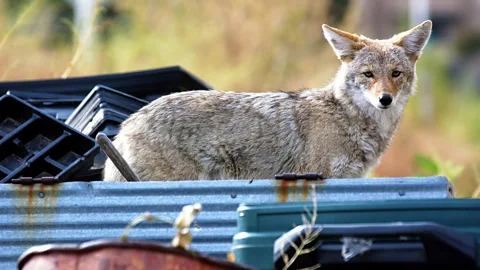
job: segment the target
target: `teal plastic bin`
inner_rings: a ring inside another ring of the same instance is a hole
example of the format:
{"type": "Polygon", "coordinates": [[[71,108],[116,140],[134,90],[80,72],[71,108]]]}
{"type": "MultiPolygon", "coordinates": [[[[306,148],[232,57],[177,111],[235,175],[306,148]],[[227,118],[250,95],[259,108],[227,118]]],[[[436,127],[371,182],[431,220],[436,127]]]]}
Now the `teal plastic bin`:
{"type": "MultiPolygon", "coordinates": [[[[430,199],[426,200],[416,199],[414,200],[370,201],[328,202],[317,202],[317,218],[315,224],[321,225],[336,224],[373,224],[399,222],[429,222],[455,229],[457,231],[471,234],[480,240],[480,200],[472,199],[430,199]]],[[[253,267],[260,270],[274,270],[274,244],[277,239],[297,226],[303,224],[302,219],[303,213],[307,216],[305,208],[312,212],[313,208],[312,202],[304,203],[243,204],[237,210],[237,223],[238,233],[234,236],[232,250],[236,262],[253,267]]]]}

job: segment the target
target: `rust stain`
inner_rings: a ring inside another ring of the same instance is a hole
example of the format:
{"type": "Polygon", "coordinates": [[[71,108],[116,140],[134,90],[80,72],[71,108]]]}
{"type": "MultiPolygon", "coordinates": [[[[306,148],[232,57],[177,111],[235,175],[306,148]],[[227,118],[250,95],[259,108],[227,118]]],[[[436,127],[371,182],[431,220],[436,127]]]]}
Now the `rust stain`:
{"type": "Polygon", "coordinates": [[[58,196],[58,185],[60,184],[54,184],[56,185],[51,185],[45,186],[44,193],[45,194],[44,201],[44,213],[46,214],[53,215],[55,214],[57,198],[58,196]]]}
{"type": "Polygon", "coordinates": [[[292,199],[295,200],[296,200],[298,196],[298,192],[297,181],[294,181],[292,184],[292,199]]]}
{"type": "Polygon", "coordinates": [[[43,213],[42,220],[45,224],[50,226],[53,225],[54,217],[55,217],[56,207],[58,188],[58,184],[54,184],[56,185],[51,185],[41,186],[41,193],[42,191],[44,195],[43,202],[43,213]]]}
{"type": "Polygon", "coordinates": [[[308,199],[309,189],[309,184],[307,180],[303,180],[302,187],[302,200],[305,201],[308,199]]]}
{"type": "Polygon", "coordinates": [[[39,199],[43,201],[43,213],[46,214],[47,214],[47,210],[45,206],[47,199],[48,201],[48,196],[46,196],[45,191],[45,187],[42,183],[41,185],[40,183],[38,195],[39,199]],[[43,200],[40,196],[40,194],[44,193],[42,194],[44,194],[43,197],[44,195],[43,200]]]}
{"type": "Polygon", "coordinates": [[[309,180],[311,181],[306,180],[305,179],[302,185],[302,198],[304,201],[308,201],[310,200],[309,197],[310,194],[317,196],[318,194],[322,193],[324,189],[324,185],[325,181],[324,179],[320,180],[309,180]],[[312,194],[311,189],[311,185],[315,185],[315,194],[312,194]]]}
{"type": "Polygon", "coordinates": [[[35,191],[35,185],[13,185],[16,190],[16,207],[20,216],[24,216],[24,220],[23,222],[25,230],[25,236],[24,241],[30,241],[34,239],[34,235],[35,231],[34,229],[35,219],[34,210],[36,205],[36,201],[34,197],[35,191]]]}
{"type": "Polygon", "coordinates": [[[35,207],[34,202],[33,194],[34,192],[34,187],[35,186],[32,185],[28,186],[27,204],[26,213],[27,211],[27,217],[31,217],[33,208],[35,207]]]}
{"type": "Polygon", "coordinates": [[[289,193],[289,189],[290,183],[288,182],[291,182],[296,185],[296,181],[289,181],[281,180],[279,185],[278,183],[277,186],[277,190],[278,200],[281,202],[286,202],[288,199],[289,193]]]}
{"type": "Polygon", "coordinates": [[[27,187],[28,191],[27,196],[27,202],[26,211],[25,224],[27,231],[28,239],[31,239],[30,240],[34,238],[35,230],[34,225],[35,227],[35,217],[34,212],[36,201],[33,197],[34,195],[34,187],[35,186],[31,185],[27,187]]]}
{"type": "Polygon", "coordinates": [[[18,215],[22,216],[25,233],[23,240],[27,242],[31,242],[35,241],[37,233],[41,230],[49,230],[48,225],[52,225],[55,212],[58,189],[58,185],[48,185],[46,186],[42,184],[26,185],[17,184],[13,186],[16,192],[15,207],[16,205],[18,215]]]}

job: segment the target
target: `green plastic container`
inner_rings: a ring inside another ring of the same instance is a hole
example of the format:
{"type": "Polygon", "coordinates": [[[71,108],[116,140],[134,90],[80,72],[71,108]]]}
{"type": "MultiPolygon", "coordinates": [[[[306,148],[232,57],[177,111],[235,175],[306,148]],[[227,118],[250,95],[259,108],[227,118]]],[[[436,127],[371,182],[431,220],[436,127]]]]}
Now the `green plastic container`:
{"type": "MultiPolygon", "coordinates": [[[[409,200],[342,202],[318,202],[317,207],[317,218],[315,224],[366,224],[400,222],[431,222],[446,226],[464,232],[473,234],[476,238],[480,239],[480,200],[472,199],[438,199],[420,200],[409,200]]],[[[237,221],[238,233],[234,236],[232,250],[235,257],[235,262],[253,267],[260,270],[274,270],[274,264],[273,253],[275,240],[291,230],[296,226],[303,225],[302,218],[303,213],[307,216],[305,208],[312,212],[313,203],[303,203],[245,204],[240,205],[237,211],[238,215],[237,221]]]]}

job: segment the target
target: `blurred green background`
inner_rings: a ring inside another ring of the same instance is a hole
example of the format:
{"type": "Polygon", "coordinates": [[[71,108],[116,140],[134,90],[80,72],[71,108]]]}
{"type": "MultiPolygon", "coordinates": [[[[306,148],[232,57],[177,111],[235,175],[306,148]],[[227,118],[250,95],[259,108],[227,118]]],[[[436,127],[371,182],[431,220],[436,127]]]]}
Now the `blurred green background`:
{"type": "Polygon", "coordinates": [[[427,175],[446,175],[455,185],[458,197],[477,197],[480,184],[480,15],[480,0],[429,0],[393,1],[371,0],[244,0],[240,1],[222,0],[104,0],[0,0],[0,77],[2,81],[71,77],[141,70],[176,65],[181,66],[220,90],[253,92],[281,90],[297,90],[307,87],[322,87],[333,77],[340,64],[324,38],[321,29],[323,23],[373,38],[388,38],[427,19],[433,20],[433,35],[418,63],[418,93],[409,103],[400,127],[390,147],[371,177],[427,175]]]}

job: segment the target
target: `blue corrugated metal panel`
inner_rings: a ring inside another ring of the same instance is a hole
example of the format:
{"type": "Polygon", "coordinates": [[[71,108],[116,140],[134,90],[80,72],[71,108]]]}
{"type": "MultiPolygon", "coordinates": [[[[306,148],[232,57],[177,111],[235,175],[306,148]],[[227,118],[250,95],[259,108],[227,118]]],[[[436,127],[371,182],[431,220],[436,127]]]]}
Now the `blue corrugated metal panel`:
{"type": "MultiPolygon", "coordinates": [[[[198,251],[212,256],[226,258],[226,253],[230,251],[233,236],[236,232],[236,211],[240,203],[272,203],[289,193],[300,192],[295,196],[289,196],[288,201],[303,201],[301,181],[298,188],[290,187],[288,192],[278,187],[278,181],[270,180],[256,180],[252,182],[241,180],[213,181],[143,182],[138,183],[130,182],[119,183],[99,182],[73,182],[50,186],[27,186],[7,184],[0,185],[0,269],[15,269],[16,260],[25,250],[34,245],[50,243],[77,243],[102,238],[119,238],[126,224],[136,216],[146,211],[158,216],[174,219],[184,205],[198,202],[203,205],[203,210],[196,219],[200,228],[193,231],[194,239],[191,247],[198,251]]],[[[319,201],[373,200],[447,198],[451,187],[447,179],[443,177],[421,178],[367,179],[338,179],[326,180],[322,187],[317,189],[317,197],[319,201]]],[[[175,232],[168,224],[156,222],[140,224],[130,232],[129,237],[138,240],[152,240],[167,243],[171,240],[175,232]]]]}

